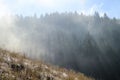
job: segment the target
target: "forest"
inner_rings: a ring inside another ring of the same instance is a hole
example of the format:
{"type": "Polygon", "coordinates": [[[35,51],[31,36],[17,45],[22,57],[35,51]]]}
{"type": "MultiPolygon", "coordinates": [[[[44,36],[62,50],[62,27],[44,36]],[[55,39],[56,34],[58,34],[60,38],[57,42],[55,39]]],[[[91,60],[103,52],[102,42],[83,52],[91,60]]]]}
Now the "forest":
{"type": "Polygon", "coordinates": [[[30,57],[36,59],[43,60],[44,62],[53,64],[70,69],[73,69],[79,72],[79,71],[88,75],[97,78],[95,79],[112,80],[119,80],[120,78],[120,25],[120,19],[116,18],[109,18],[105,12],[103,16],[100,16],[98,12],[95,12],[94,15],[85,15],[82,13],[74,12],[70,12],[60,13],[56,12],[54,13],[48,14],[37,16],[39,15],[34,14],[34,16],[12,15],[8,15],[0,17],[0,47],[6,49],[17,52],[21,52],[30,57]]]}

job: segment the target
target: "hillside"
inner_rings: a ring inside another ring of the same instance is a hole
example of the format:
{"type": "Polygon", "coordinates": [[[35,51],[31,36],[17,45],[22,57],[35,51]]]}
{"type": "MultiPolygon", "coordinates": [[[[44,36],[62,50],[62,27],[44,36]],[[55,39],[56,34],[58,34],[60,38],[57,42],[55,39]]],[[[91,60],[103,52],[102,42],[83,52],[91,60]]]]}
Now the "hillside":
{"type": "Polygon", "coordinates": [[[87,78],[89,77],[83,76],[85,75],[81,73],[77,73],[71,70],[68,70],[53,66],[49,65],[47,65],[39,61],[27,58],[23,55],[20,55],[16,53],[1,49],[0,50],[0,80],[94,80],[91,78],[87,78]]]}
{"type": "Polygon", "coordinates": [[[104,16],[100,16],[98,12],[97,13],[96,11],[94,15],[88,15],[76,13],[61,13],[57,12],[59,13],[52,13],[41,16],[29,16],[19,15],[7,16],[7,15],[0,18],[0,47],[13,51],[17,52],[26,53],[26,57],[27,56],[31,58],[39,60],[40,59],[47,63],[48,63],[62,67],[69,69],[72,69],[85,74],[86,75],[91,76],[97,79],[108,80],[120,80],[120,35],[120,19],[116,18],[110,18],[105,12],[104,16]]]}

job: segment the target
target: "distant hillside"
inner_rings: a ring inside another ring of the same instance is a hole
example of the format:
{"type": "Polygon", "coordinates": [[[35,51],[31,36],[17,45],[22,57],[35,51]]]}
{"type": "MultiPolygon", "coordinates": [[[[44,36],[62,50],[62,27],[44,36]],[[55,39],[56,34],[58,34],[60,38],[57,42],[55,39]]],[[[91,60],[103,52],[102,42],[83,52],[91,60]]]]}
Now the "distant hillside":
{"type": "Polygon", "coordinates": [[[47,65],[39,61],[33,60],[25,57],[25,56],[17,54],[17,53],[7,51],[7,50],[0,49],[0,80],[94,80],[94,79],[86,77],[85,75],[84,77],[84,74],[73,72],[75,71],[63,69],[58,67],[50,66],[52,65],[47,65]]]}
{"type": "Polygon", "coordinates": [[[65,13],[55,13],[47,14],[39,16],[33,15],[35,16],[24,16],[20,15],[6,16],[0,17],[0,47],[8,50],[13,51],[24,53],[25,53],[25,55],[31,58],[39,60],[40,59],[43,61],[51,64],[60,66],[68,69],[72,69],[85,74],[86,75],[102,80],[120,80],[120,19],[116,18],[110,18],[105,12],[103,16],[100,16],[98,12],[97,13],[96,11],[94,15],[86,15],[77,13],[69,13],[71,12],[65,13]]]}

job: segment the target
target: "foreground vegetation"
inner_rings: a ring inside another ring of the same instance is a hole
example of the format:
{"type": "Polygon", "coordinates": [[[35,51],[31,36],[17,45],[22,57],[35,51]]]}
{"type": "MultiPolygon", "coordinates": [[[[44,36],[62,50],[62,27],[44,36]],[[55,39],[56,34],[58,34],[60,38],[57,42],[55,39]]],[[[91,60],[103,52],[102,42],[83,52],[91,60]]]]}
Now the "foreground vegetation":
{"type": "Polygon", "coordinates": [[[27,58],[23,55],[19,55],[18,53],[11,52],[6,50],[0,49],[0,80],[92,80],[94,79],[84,76],[84,74],[73,72],[75,71],[69,70],[68,72],[68,70],[53,66],[49,65],[47,65],[39,61],[27,58]]]}

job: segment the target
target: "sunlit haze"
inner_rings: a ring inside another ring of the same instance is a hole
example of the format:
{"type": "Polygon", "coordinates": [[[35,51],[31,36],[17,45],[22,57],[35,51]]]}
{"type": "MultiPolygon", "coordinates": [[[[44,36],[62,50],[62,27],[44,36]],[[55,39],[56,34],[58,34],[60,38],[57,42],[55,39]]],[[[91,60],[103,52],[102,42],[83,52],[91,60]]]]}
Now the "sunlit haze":
{"type": "Polygon", "coordinates": [[[7,14],[16,14],[21,15],[21,14],[26,16],[33,15],[36,13],[39,16],[41,14],[57,12],[61,13],[62,12],[72,12],[77,11],[78,13],[82,13],[81,12],[88,15],[94,14],[95,11],[99,12],[102,17],[103,13],[107,13],[109,15],[107,16],[114,17],[120,17],[119,15],[120,13],[120,9],[119,11],[120,5],[119,6],[120,1],[118,0],[0,0],[0,10],[3,10],[0,13],[0,15],[2,15],[6,13],[7,14]]]}

